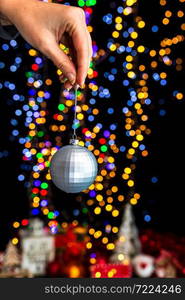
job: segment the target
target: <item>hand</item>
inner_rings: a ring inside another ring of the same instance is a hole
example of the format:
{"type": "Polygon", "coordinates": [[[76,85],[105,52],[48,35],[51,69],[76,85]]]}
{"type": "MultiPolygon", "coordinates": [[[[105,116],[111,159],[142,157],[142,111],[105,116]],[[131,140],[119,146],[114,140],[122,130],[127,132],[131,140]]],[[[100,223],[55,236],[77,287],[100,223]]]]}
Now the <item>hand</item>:
{"type": "Polygon", "coordinates": [[[70,88],[76,84],[83,86],[85,80],[92,55],[92,47],[91,38],[86,26],[84,11],[80,8],[58,4],[42,2],[35,0],[0,0],[0,12],[10,20],[17,28],[26,41],[30,43],[35,48],[41,51],[45,55],[52,60],[55,65],[62,71],[61,79],[67,78],[65,84],[65,88],[70,88]],[[71,58],[64,53],[59,47],[59,43],[61,43],[68,47],[71,58]]]}

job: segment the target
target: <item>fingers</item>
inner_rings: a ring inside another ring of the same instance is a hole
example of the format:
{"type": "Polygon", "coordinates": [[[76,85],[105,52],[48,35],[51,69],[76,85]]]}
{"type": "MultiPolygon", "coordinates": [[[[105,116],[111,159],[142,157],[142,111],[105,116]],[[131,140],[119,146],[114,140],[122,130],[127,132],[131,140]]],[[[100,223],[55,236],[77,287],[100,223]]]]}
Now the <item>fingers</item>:
{"type": "MultiPolygon", "coordinates": [[[[83,84],[79,77],[81,76],[80,71],[84,72],[84,76],[83,74],[81,75],[85,78],[87,75],[88,68],[89,68],[92,57],[92,43],[91,38],[89,33],[86,28],[87,43],[88,47],[87,56],[87,65],[84,66],[84,70],[82,69],[81,71],[79,68],[78,61],[78,57],[77,52],[73,46],[74,45],[70,42],[72,41],[68,41],[70,53],[70,55],[75,66],[77,70],[77,76],[76,80],[77,84],[82,85],[84,85],[83,84]]],[[[69,81],[68,82],[63,74],[61,77],[60,75],[60,79],[64,84],[64,88],[67,89],[71,89],[72,87],[72,86],[69,81]]],[[[83,63],[84,65],[84,60],[83,63]]]]}
{"type": "Polygon", "coordinates": [[[50,58],[57,67],[57,68],[61,70],[63,74],[68,80],[71,85],[74,85],[76,81],[76,69],[74,64],[72,60],[70,60],[68,56],[59,48],[59,46],[55,40],[51,41],[50,39],[50,42],[49,47],[45,47],[42,51],[48,58],[50,58]]]}
{"type": "Polygon", "coordinates": [[[84,84],[88,69],[89,68],[90,58],[92,54],[92,48],[91,39],[89,33],[86,28],[85,19],[85,17],[83,21],[81,18],[81,22],[79,26],[76,26],[76,30],[74,31],[72,36],[73,44],[77,54],[77,74],[76,81],[81,87],[84,84]]]}
{"type": "MultiPolygon", "coordinates": [[[[72,59],[74,66],[75,64],[76,71],[77,69],[76,56],[75,51],[72,45],[72,42],[70,38],[69,38],[67,39],[66,40],[65,45],[68,45],[69,49],[69,54],[70,60],[72,59]]],[[[60,78],[59,76],[61,82],[65,85],[63,85],[64,87],[64,89],[70,90],[73,86],[69,81],[64,75],[63,73],[61,76],[60,74],[60,78]]]]}
{"type": "Polygon", "coordinates": [[[87,74],[89,59],[89,53],[87,35],[85,31],[86,30],[84,30],[80,32],[79,29],[75,32],[73,39],[74,46],[76,50],[77,54],[77,76],[76,80],[79,85],[82,86],[83,86],[87,74]]]}
{"type": "Polygon", "coordinates": [[[71,59],[60,49],[55,37],[50,31],[47,35],[47,39],[48,43],[43,48],[39,47],[42,52],[53,61],[54,64],[62,71],[62,75],[69,80],[65,80],[64,87],[69,89],[76,84],[83,86],[86,78],[92,55],[92,43],[91,38],[86,26],[85,17],[83,10],[77,10],[73,8],[74,13],[70,24],[72,24],[69,31],[66,31],[67,35],[63,32],[58,40],[62,41],[67,42],[70,49],[70,53],[73,59],[71,59]],[[74,15],[76,16],[74,20],[74,15]]]}
{"type": "Polygon", "coordinates": [[[92,59],[93,52],[92,47],[92,40],[90,35],[88,31],[87,29],[88,42],[89,48],[89,66],[92,59]]]}

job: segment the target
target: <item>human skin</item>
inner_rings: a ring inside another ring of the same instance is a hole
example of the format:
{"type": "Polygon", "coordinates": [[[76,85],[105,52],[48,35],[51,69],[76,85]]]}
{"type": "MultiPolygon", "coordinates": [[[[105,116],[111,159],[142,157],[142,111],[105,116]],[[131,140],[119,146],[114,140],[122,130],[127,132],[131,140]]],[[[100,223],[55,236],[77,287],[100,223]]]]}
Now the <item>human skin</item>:
{"type": "Polygon", "coordinates": [[[16,27],[25,40],[35,48],[42,52],[45,56],[52,60],[56,67],[62,71],[61,81],[65,81],[64,87],[68,89],[75,85],[83,86],[86,78],[88,69],[92,55],[92,45],[91,38],[86,26],[84,11],[80,8],[59,4],[42,2],[37,0],[0,0],[0,14],[16,27]],[[65,54],[59,47],[59,43],[61,43],[68,47],[69,47],[70,57],[65,54]]]}

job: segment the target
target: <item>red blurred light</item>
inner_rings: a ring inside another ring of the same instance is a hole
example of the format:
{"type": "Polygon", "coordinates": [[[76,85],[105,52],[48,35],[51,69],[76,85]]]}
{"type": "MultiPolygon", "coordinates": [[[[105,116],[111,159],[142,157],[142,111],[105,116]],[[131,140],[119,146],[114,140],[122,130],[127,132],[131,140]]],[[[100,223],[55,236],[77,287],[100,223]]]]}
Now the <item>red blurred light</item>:
{"type": "Polygon", "coordinates": [[[22,223],[23,226],[27,226],[29,222],[28,219],[23,219],[21,223],[22,223]]]}
{"type": "Polygon", "coordinates": [[[46,190],[41,190],[40,193],[42,196],[46,196],[48,193],[48,191],[46,190]]]}
{"type": "Polygon", "coordinates": [[[40,67],[36,64],[33,64],[31,67],[33,71],[37,71],[39,68],[40,67]]]}
{"type": "Polygon", "coordinates": [[[32,193],[37,194],[39,193],[39,189],[37,188],[33,188],[32,191],[32,193]]]}
{"type": "Polygon", "coordinates": [[[82,131],[82,133],[86,133],[84,132],[88,131],[88,128],[83,128],[82,131]]]}
{"type": "Polygon", "coordinates": [[[100,138],[99,141],[100,144],[102,145],[106,143],[106,139],[102,138],[100,138]]]}

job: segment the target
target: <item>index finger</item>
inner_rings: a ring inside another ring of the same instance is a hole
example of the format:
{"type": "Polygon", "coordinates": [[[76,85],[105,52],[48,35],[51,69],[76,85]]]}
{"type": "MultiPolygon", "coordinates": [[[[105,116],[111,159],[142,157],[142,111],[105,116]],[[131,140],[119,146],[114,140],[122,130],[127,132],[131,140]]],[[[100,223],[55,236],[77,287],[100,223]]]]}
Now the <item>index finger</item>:
{"type": "Polygon", "coordinates": [[[73,44],[77,54],[77,74],[76,78],[77,84],[79,84],[81,87],[84,84],[87,73],[89,66],[89,55],[90,57],[89,48],[90,50],[89,42],[90,44],[89,39],[87,34],[86,25],[84,24],[79,24],[81,25],[77,26],[72,36],[73,44]]]}

